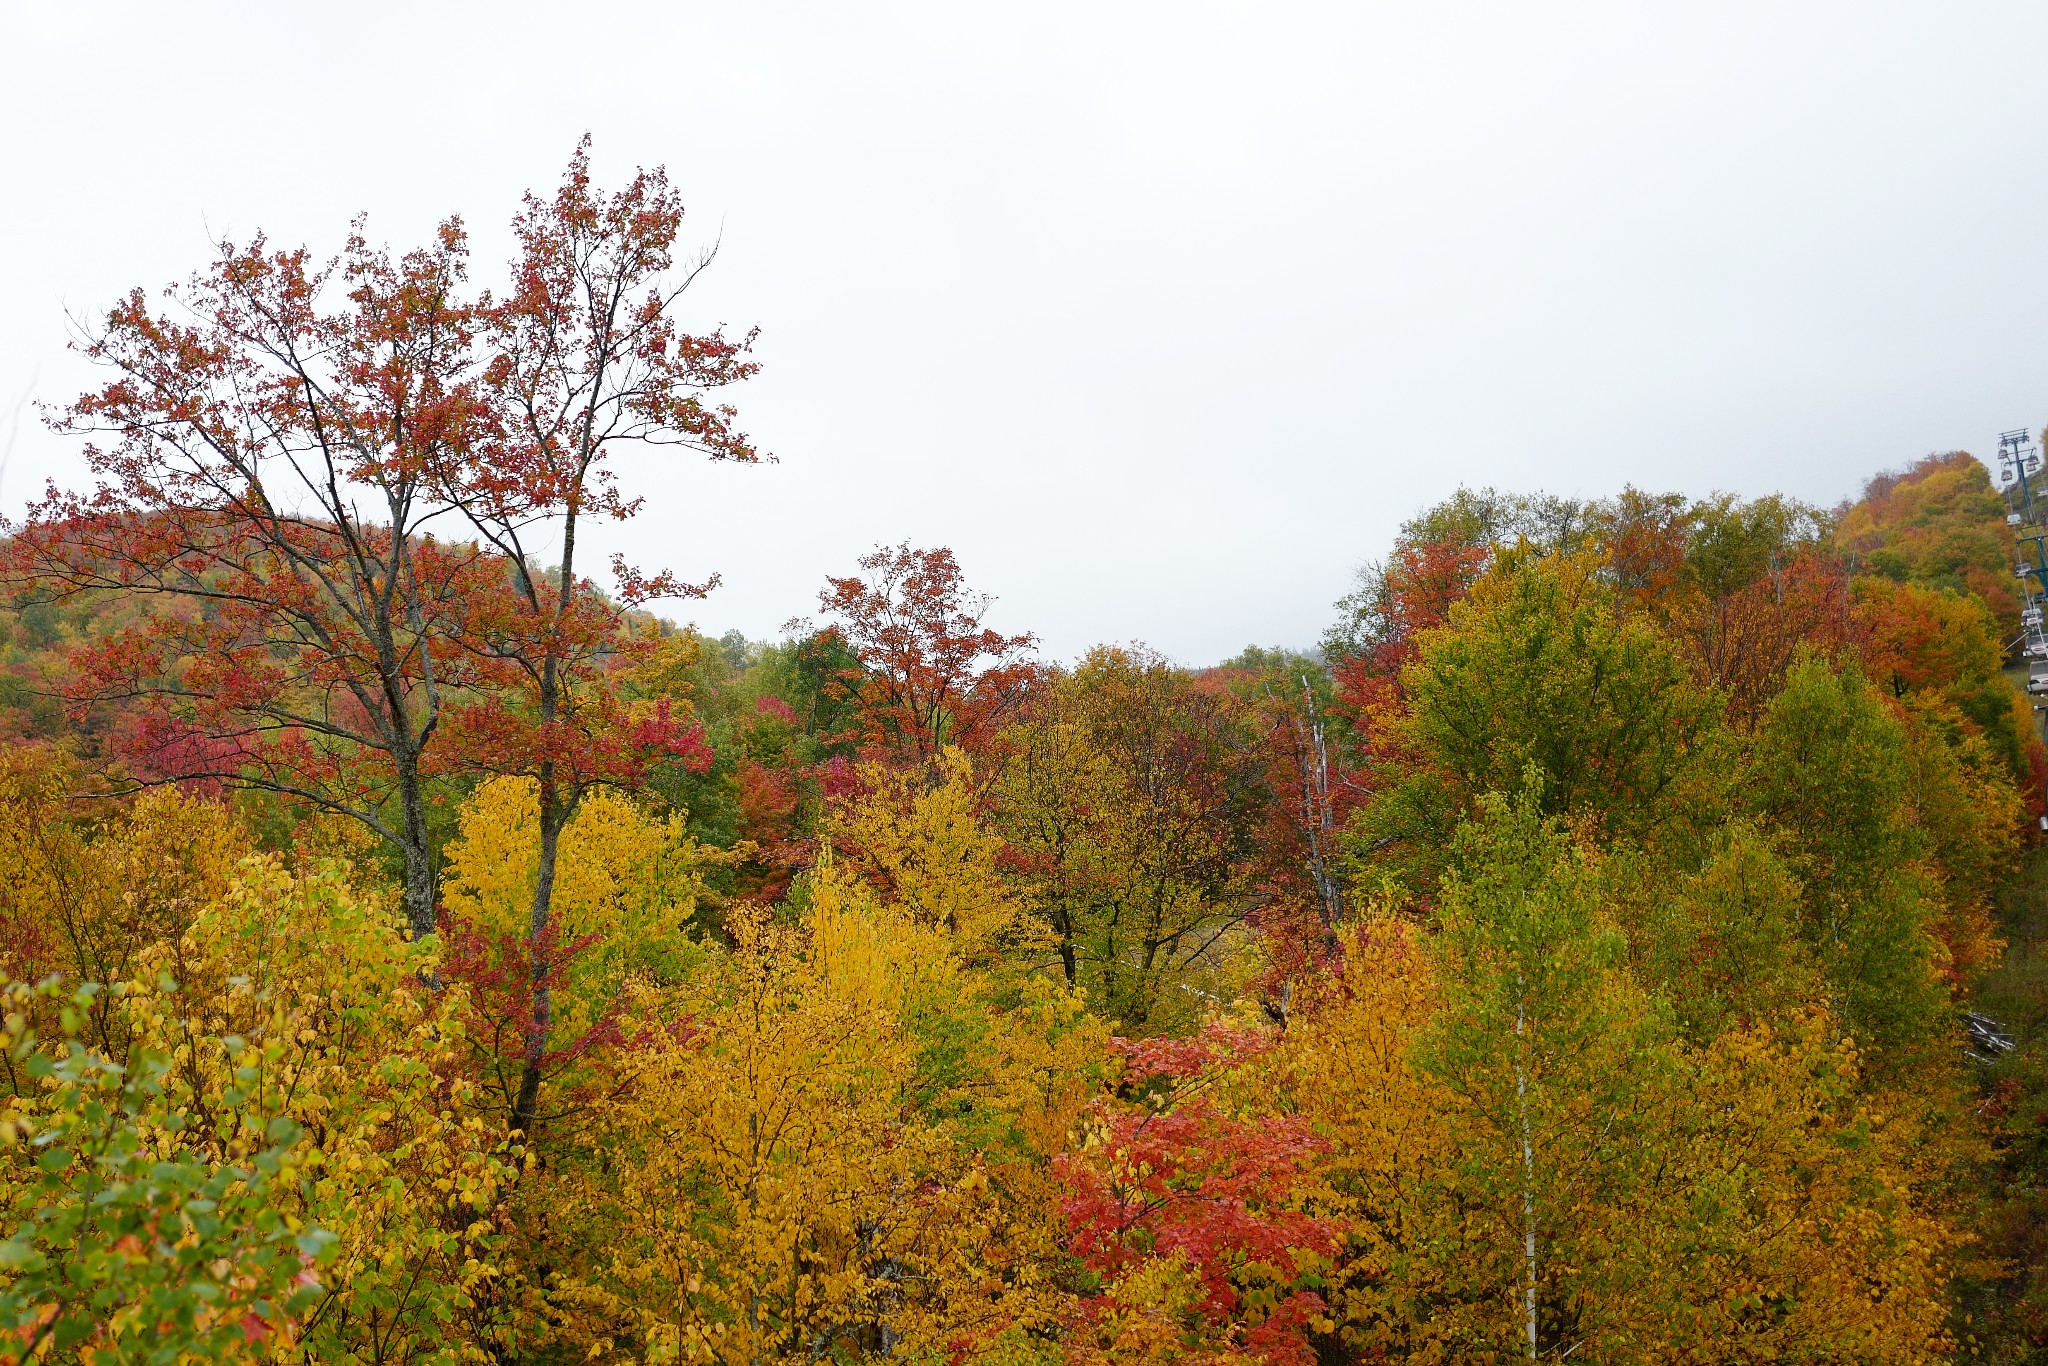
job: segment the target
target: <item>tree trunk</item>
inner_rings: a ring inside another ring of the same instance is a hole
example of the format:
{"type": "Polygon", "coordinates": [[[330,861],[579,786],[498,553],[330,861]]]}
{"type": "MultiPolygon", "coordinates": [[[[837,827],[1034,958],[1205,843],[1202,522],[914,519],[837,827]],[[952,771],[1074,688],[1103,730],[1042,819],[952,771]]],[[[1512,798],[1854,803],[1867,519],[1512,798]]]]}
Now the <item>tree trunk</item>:
{"type": "Polygon", "coordinates": [[[512,1127],[530,1141],[537,1108],[543,1066],[551,1024],[551,963],[548,933],[561,830],[566,823],[566,812],[560,811],[549,775],[541,779],[539,860],[528,937],[532,1006],[521,1079],[512,1115],[512,1127]]]}
{"type": "Polygon", "coordinates": [[[1054,903],[1054,928],[1059,937],[1058,951],[1065,981],[1071,987],[1077,983],[1077,958],[1074,937],[1073,919],[1062,900],[1054,903]]]}
{"type": "Polygon", "coordinates": [[[1534,1172],[1532,1135],[1527,1093],[1526,990],[1518,1000],[1516,1028],[1517,1041],[1516,1086],[1519,1113],[1522,1178],[1521,1186],[1525,1271],[1524,1304],[1526,1359],[1532,1363],[1538,1359],[1537,1281],[1537,1235],[1534,1202],[1534,1172]]]}
{"type": "Polygon", "coordinates": [[[404,868],[404,906],[410,936],[415,942],[436,931],[437,925],[435,877],[424,800],[417,773],[401,765],[398,785],[401,806],[404,868]]]}
{"type": "Polygon", "coordinates": [[[1331,864],[1336,845],[1326,735],[1307,676],[1301,678],[1304,708],[1308,724],[1309,751],[1304,775],[1308,799],[1305,812],[1312,880],[1317,894],[1326,935],[1334,940],[1335,929],[1342,917],[1341,890],[1331,864]]]}

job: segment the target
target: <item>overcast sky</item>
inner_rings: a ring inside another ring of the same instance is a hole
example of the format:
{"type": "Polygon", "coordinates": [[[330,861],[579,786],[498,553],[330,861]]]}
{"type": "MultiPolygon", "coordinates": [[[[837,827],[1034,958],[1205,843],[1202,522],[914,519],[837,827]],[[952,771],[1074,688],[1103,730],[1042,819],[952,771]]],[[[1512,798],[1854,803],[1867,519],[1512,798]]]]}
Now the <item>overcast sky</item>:
{"type": "MultiPolygon", "coordinates": [[[[197,268],[212,236],[253,231],[331,251],[354,211],[400,248],[455,211],[475,229],[480,278],[494,275],[519,191],[550,186],[585,129],[603,181],[663,162],[686,197],[696,240],[724,246],[690,303],[692,322],[760,327],[764,373],[738,396],[746,425],[781,462],[749,470],[632,456],[624,466],[650,511],[615,542],[634,558],[726,584],[691,612],[707,629],[769,637],[877,541],[951,545],[1005,630],[1033,629],[1062,658],[1101,640],[1142,640],[1195,664],[1259,644],[1312,644],[1357,562],[1382,555],[1398,522],[1466,482],[1597,497],[1622,486],[1787,493],[1832,505],[1871,473],[1941,449],[1993,453],[1999,430],[2047,422],[2048,4],[1383,4],[775,4],[92,4],[10,4],[0,46],[0,424],[25,394],[59,402],[90,378],[66,352],[67,318],[197,268]]],[[[76,454],[24,414],[0,491],[10,514],[48,477],[78,482],[76,454]]]]}

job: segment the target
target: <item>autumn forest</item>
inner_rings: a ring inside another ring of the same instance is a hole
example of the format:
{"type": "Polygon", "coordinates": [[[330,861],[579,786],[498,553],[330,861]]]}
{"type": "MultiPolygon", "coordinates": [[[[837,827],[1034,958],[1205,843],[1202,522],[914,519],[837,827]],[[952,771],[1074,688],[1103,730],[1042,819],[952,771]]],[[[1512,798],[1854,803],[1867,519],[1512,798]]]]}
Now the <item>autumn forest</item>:
{"type": "Polygon", "coordinates": [[[98,383],[44,415],[79,451],[79,481],[49,486],[0,539],[0,1363],[926,1363],[2048,1363],[2048,758],[2028,681],[2033,509],[1995,460],[1943,452],[1879,473],[1839,505],[1622,489],[1595,500],[1467,488],[1412,514],[1333,606],[1326,635],[1195,667],[1127,642],[1052,661],[944,545],[884,544],[822,584],[773,643],[683,625],[714,587],[592,551],[614,522],[676,513],[634,495],[643,461],[765,461],[741,419],[754,337],[691,328],[682,202],[659,170],[605,187],[579,151],[558,186],[518,207],[510,270],[477,287],[462,223],[394,253],[357,221],[337,253],[230,240],[184,284],[104,305],[79,343],[98,383]]]}

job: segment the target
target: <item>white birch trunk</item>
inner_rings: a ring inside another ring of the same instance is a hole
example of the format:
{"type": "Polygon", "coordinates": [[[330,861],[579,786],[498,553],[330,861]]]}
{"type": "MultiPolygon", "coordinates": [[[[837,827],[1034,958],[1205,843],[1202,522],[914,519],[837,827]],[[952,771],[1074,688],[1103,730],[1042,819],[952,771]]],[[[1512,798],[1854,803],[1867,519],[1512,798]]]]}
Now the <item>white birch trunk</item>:
{"type": "Polygon", "coordinates": [[[1533,1143],[1527,1096],[1526,988],[1518,976],[1517,1035],[1516,1081],[1521,1134],[1523,1230],[1524,1234],[1524,1312],[1527,1361],[1534,1362],[1538,1357],[1537,1290],[1537,1238],[1534,1205],[1533,1143]]]}

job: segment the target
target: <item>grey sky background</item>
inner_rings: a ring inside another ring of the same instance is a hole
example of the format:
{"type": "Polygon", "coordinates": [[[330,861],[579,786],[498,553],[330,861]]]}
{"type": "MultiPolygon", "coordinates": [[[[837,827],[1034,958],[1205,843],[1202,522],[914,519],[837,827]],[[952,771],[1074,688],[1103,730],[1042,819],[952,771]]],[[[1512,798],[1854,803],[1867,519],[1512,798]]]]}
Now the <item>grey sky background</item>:
{"type": "MultiPolygon", "coordinates": [[[[1877,470],[1950,448],[1992,453],[2000,429],[2048,422],[2048,250],[2047,4],[1055,4],[28,4],[0,9],[0,424],[24,394],[62,401],[91,377],[65,350],[66,318],[192,271],[220,233],[333,248],[358,209],[375,237],[405,247],[453,211],[473,226],[478,279],[495,277],[519,191],[550,186],[585,129],[601,180],[665,162],[720,259],[692,297],[691,321],[760,327],[764,374],[737,397],[747,426],[782,463],[747,470],[632,455],[623,467],[650,510],[606,548],[726,585],[683,616],[767,638],[877,541],[952,545],[1003,630],[1034,629],[1060,658],[1103,640],[1144,640],[1190,663],[1318,637],[1355,563],[1383,554],[1399,521],[1465,482],[1598,497],[1622,486],[1791,494],[1832,505],[1877,470]]],[[[78,482],[76,454],[27,415],[0,487],[9,514],[48,477],[78,482]]]]}

